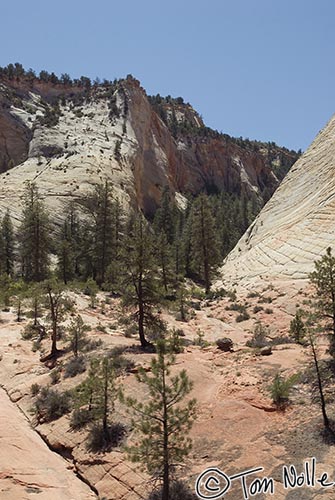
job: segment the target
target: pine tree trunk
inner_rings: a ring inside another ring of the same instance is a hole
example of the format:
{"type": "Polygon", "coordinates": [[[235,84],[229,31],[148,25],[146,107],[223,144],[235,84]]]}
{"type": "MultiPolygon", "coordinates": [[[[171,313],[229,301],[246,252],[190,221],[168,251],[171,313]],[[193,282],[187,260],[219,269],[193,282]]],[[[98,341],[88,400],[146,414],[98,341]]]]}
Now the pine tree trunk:
{"type": "Polygon", "coordinates": [[[202,240],[203,260],[204,270],[205,286],[205,290],[206,294],[208,294],[210,290],[210,272],[209,265],[208,250],[206,242],[205,227],[205,218],[203,202],[202,200],[201,207],[201,226],[202,240]]]}
{"type": "Polygon", "coordinates": [[[162,272],[164,288],[166,293],[168,292],[167,281],[166,269],[164,257],[163,255],[162,262],[162,272]]]}
{"type": "Polygon", "coordinates": [[[63,269],[63,281],[65,285],[67,284],[67,280],[66,265],[66,251],[67,250],[63,249],[63,267],[62,265],[63,269]]]}
{"type": "Polygon", "coordinates": [[[310,341],[312,349],[313,354],[313,358],[317,376],[318,386],[320,397],[322,414],[323,416],[324,426],[326,430],[330,430],[330,424],[326,411],[326,404],[323,391],[322,380],[319,368],[319,364],[318,362],[314,344],[314,342],[311,336],[310,337],[310,341]]]}
{"type": "Polygon", "coordinates": [[[78,355],[78,331],[76,331],[74,335],[74,347],[73,352],[74,350],[74,356],[77,357],[78,355]]]}
{"type": "Polygon", "coordinates": [[[57,325],[56,325],[53,320],[52,325],[52,340],[51,355],[54,356],[57,352],[57,325]]]}
{"type": "MultiPolygon", "coordinates": [[[[145,340],[144,325],[145,316],[144,311],[143,291],[142,282],[142,270],[139,275],[138,284],[138,289],[137,293],[138,301],[138,321],[139,335],[142,348],[148,347],[148,343],[146,339],[145,340]]],[[[142,257],[141,255],[141,259],[142,261],[142,257]]]]}
{"type": "Polygon", "coordinates": [[[162,500],[169,500],[169,460],[168,437],[168,419],[166,398],[166,394],[165,371],[165,366],[163,366],[163,381],[162,379],[163,385],[163,481],[162,496],[162,500]]]}
{"type": "Polygon", "coordinates": [[[21,320],[21,301],[19,298],[18,305],[17,318],[17,322],[20,322],[21,320]]]}
{"type": "Polygon", "coordinates": [[[208,262],[207,255],[204,261],[204,267],[205,285],[205,293],[208,294],[210,290],[210,275],[208,262]]]}
{"type": "Polygon", "coordinates": [[[52,341],[51,352],[51,356],[55,356],[58,350],[57,349],[57,319],[56,306],[54,302],[50,288],[48,292],[49,297],[50,309],[52,324],[52,341]]]}
{"type": "Polygon", "coordinates": [[[36,328],[37,324],[38,308],[38,301],[36,297],[34,299],[34,325],[36,328]]]}
{"type": "Polygon", "coordinates": [[[103,429],[104,435],[107,440],[108,428],[107,416],[108,414],[108,367],[107,362],[104,368],[104,389],[103,418],[103,429]]]}
{"type": "Polygon", "coordinates": [[[146,339],[145,340],[144,323],[144,306],[142,301],[139,301],[138,321],[139,336],[140,338],[141,346],[144,348],[148,346],[148,343],[146,339]]]}
{"type": "Polygon", "coordinates": [[[53,324],[52,329],[52,340],[51,355],[54,356],[57,352],[57,330],[56,325],[53,324]]]}
{"type": "Polygon", "coordinates": [[[35,267],[33,279],[37,281],[41,281],[40,262],[40,227],[39,214],[37,214],[36,229],[35,250],[35,267]]]}
{"type": "Polygon", "coordinates": [[[175,249],[175,273],[178,278],[178,276],[180,271],[179,254],[179,245],[177,241],[175,249]]]}

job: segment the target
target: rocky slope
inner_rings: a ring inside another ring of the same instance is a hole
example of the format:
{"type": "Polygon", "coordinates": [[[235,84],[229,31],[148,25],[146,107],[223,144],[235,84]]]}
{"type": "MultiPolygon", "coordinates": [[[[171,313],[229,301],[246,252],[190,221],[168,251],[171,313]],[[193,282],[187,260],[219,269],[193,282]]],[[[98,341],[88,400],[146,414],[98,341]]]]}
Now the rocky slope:
{"type": "MultiPolygon", "coordinates": [[[[266,475],[275,479],[275,500],[310,499],[333,499],[333,493],[324,491],[320,487],[299,489],[298,493],[283,490],[280,473],[283,465],[293,463],[300,472],[306,458],[316,456],[318,473],[327,470],[330,478],[334,477],[335,463],[334,447],[326,444],[320,435],[321,417],[319,406],[310,400],[311,391],[309,383],[297,383],[291,395],[292,404],[284,412],[276,411],[269,396],[269,385],[278,371],[287,376],[304,370],[310,359],[307,348],[293,343],[274,344],[271,356],[260,356],[256,349],[246,346],[246,341],[251,339],[254,326],[260,320],[268,329],[268,339],[274,340],[284,335],[287,341],[288,325],[296,309],[297,302],[307,298],[308,294],[293,286],[285,294],[280,287],[264,290],[263,294],[251,297],[245,292],[238,300],[245,304],[250,314],[250,319],[243,322],[236,322],[238,311],[231,309],[231,299],[198,301],[198,306],[187,323],[181,323],[165,310],[162,317],[172,326],[183,329],[188,344],[183,353],[178,354],[172,373],[185,368],[195,387],[191,395],[197,398],[197,418],[191,431],[193,448],[180,473],[193,489],[197,475],[208,467],[217,466],[230,475],[250,468],[262,466],[266,475]],[[221,352],[214,344],[203,347],[192,345],[199,335],[203,331],[205,341],[212,342],[227,335],[234,341],[234,352],[221,352]],[[254,314],[254,308],[271,297],[272,313],[261,308],[254,314]]],[[[2,454],[0,458],[0,497],[5,499],[26,498],[74,498],[79,500],[94,497],[74,475],[75,470],[98,492],[99,498],[109,500],[146,500],[153,484],[137,464],[129,463],[122,448],[116,448],[108,452],[94,454],[86,450],[87,431],[69,429],[70,414],[49,422],[38,422],[31,409],[36,401],[31,392],[31,386],[36,383],[43,387],[50,385],[52,371],[40,362],[40,352],[32,352],[32,340],[22,340],[21,331],[30,319],[24,319],[22,323],[16,322],[16,309],[1,313],[0,334],[0,377],[2,385],[17,408],[0,394],[1,405],[0,416],[2,454]],[[48,442],[51,449],[44,446],[37,434],[33,434],[20,410],[25,413],[41,436],[48,442]],[[55,450],[66,458],[66,462],[50,450],[55,450]],[[30,440],[31,454],[25,453],[30,440]],[[82,486],[82,491],[67,488],[82,486]],[[55,461],[63,470],[55,469],[55,461]],[[58,487],[61,477],[63,490],[58,487]],[[47,489],[50,483],[55,489],[47,489]]],[[[100,293],[97,309],[90,308],[88,298],[82,294],[76,294],[77,310],[91,327],[90,338],[104,341],[91,355],[94,357],[109,353],[112,347],[122,347],[125,356],[135,364],[134,369],[122,375],[117,381],[128,395],[145,398],[146,392],[136,380],[138,366],[149,367],[151,356],[131,347],[137,339],[124,336],[124,327],[118,321],[120,309],[119,298],[107,300],[107,295],[100,293]],[[107,327],[101,332],[101,324],[107,327]]],[[[61,372],[60,381],[53,387],[61,393],[79,384],[86,375],[80,374],[70,379],[64,376],[65,366],[71,355],[67,353],[59,359],[55,368],[61,372]]],[[[117,403],[111,419],[115,422],[127,422],[123,407],[117,403]]],[[[227,496],[231,500],[240,500],[242,496],[240,485],[235,483],[227,496]]],[[[50,342],[47,337],[42,344],[42,350],[48,350],[50,342]]],[[[321,349],[327,348],[322,341],[321,349]]]]}
{"type": "Polygon", "coordinates": [[[36,494],[40,500],[63,500],[78,499],[87,500],[97,498],[87,485],[76,477],[70,469],[69,464],[59,456],[50,452],[47,446],[32,428],[25,417],[10,400],[4,391],[0,388],[0,440],[1,444],[0,465],[0,495],[3,500],[31,498],[36,494]]]}
{"type": "Polygon", "coordinates": [[[253,282],[259,278],[271,280],[275,278],[304,279],[314,268],[314,261],[324,253],[327,247],[334,245],[335,223],[334,215],[335,204],[335,114],[326,126],[318,135],[312,144],[290,171],[272,198],[266,205],[227,258],[222,270],[223,281],[242,280],[253,282]]]}
{"type": "Polygon", "coordinates": [[[82,195],[95,182],[106,179],[111,181],[118,196],[126,202],[140,206],[150,216],[159,204],[163,188],[167,185],[181,203],[183,194],[195,194],[205,189],[209,192],[227,191],[252,198],[261,205],[276,189],[282,176],[297,159],[297,153],[275,145],[234,139],[206,128],[198,114],[180,99],[149,98],[137,80],[132,77],[112,83],[84,86],[45,82],[35,78],[8,78],[0,74],[0,167],[1,173],[0,212],[10,205],[14,218],[20,218],[20,201],[25,181],[36,181],[48,204],[59,208],[64,200],[82,195]]]}

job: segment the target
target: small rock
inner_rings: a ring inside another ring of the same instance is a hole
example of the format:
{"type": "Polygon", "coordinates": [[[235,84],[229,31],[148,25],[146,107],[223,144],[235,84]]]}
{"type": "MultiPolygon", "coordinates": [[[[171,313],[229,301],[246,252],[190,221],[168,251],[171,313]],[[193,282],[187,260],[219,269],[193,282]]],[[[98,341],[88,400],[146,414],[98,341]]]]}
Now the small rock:
{"type": "Polygon", "coordinates": [[[260,354],[263,356],[267,356],[272,354],[272,347],[270,346],[266,346],[262,348],[261,347],[260,354]]]}

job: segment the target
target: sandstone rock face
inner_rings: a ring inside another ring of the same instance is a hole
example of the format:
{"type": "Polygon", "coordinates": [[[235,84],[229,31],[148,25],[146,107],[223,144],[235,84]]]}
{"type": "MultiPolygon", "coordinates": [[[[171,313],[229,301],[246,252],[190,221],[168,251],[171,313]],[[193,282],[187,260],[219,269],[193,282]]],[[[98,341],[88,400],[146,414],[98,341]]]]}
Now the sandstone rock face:
{"type": "Polygon", "coordinates": [[[305,279],[314,268],[314,261],[324,254],[327,247],[334,245],[335,223],[335,118],[334,115],[308,149],[292,168],[280,186],[227,258],[221,272],[224,281],[233,280],[238,281],[242,279],[251,282],[260,278],[271,279],[276,278],[305,279]]]}
{"type": "MultiPolygon", "coordinates": [[[[25,181],[35,181],[47,203],[57,216],[65,201],[83,195],[93,184],[107,179],[112,183],[115,193],[124,203],[139,206],[147,215],[151,215],[159,204],[163,188],[168,186],[182,204],[184,194],[195,194],[204,189],[210,192],[226,191],[231,193],[253,195],[261,204],[265,189],[270,195],[279,184],[277,166],[294,164],[296,153],[280,148],[234,140],[205,128],[199,115],[187,104],[172,104],[176,123],[186,125],[186,132],[173,134],[168,124],[163,121],[143,90],[135,79],[129,78],[109,87],[103,85],[94,87],[87,94],[81,88],[47,84],[37,81],[13,80],[0,83],[0,170],[9,169],[0,175],[0,214],[9,206],[15,219],[20,220],[22,194],[25,181]],[[48,122],[47,117],[55,118],[55,106],[58,110],[55,123],[48,122]]],[[[168,104],[166,113],[172,115],[168,104]]]]}
{"type": "Polygon", "coordinates": [[[17,117],[11,113],[11,95],[6,87],[6,86],[0,84],[0,166],[0,172],[5,171],[9,166],[10,161],[12,160],[12,166],[21,163],[27,159],[29,147],[29,143],[32,135],[29,128],[17,117]]]}
{"type": "Polygon", "coordinates": [[[34,494],[41,500],[88,500],[97,498],[87,485],[77,478],[69,468],[69,464],[59,456],[51,452],[35,431],[33,431],[25,417],[9,399],[2,388],[0,394],[0,443],[1,447],[0,460],[0,497],[4,500],[9,500],[29,498],[34,494]]]}

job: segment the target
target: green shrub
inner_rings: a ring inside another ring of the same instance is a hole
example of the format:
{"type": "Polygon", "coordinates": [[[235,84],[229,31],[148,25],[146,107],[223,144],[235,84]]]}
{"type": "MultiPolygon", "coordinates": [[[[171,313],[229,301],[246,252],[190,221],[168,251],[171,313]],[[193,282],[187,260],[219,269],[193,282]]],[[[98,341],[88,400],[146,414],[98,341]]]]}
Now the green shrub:
{"type": "Polygon", "coordinates": [[[269,345],[269,343],[266,338],[268,334],[268,330],[259,322],[258,322],[255,327],[252,338],[246,342],[247,347],[261,348],[269,345]]]}
{"type": "MultiPolygon", "coordinates": [[[[121,354],[115,353],[114,351],[114,354],[111,354],[113,367],[117,375],[121,374],[123,372],[128,372],[132,370],[135,366],[134,362],[121,354]]],[[[113,350],[110,352],[113,353],[113,350]]]]}
{"type": "Polygon", "coordinates": [[[96,297],[99,289],[95,281],[91,278],[86,281],[83,291],[84,294],[89,296],[90,298],[90,307],[94,309],[95,307],[96,309],[96,297]]]}
{"type": "Polygon", "coordinates": [[[199,328],[197,331],[197,335],[194,340],[193,343],[193,345],[198,346],[202,348],[207,347],[211,344],[203,338],[205,338],[204,332],[203,334],[199,328]]]}
{"type": "Polygon", "coordinates": [[[304,322],[302,320],[302,311],[298,310],[295,315],[295,317],[291,320],[290,325],[290,333],[298,344],[304,344],[305,340],[306,330],[304,322]]]}
{"type": "Polygon", "coordinates": [[[258,301],[258,303],[272,303],[272,299],[271,297],[267,297],[261,296],[258,301]]]}
{"type": "Polygon", "coordinates": [[[197,287],[193,287],[191,291],[191,296],[196,299],[203,300],[206,298],[206,295],[203,289],[197,287]]]}
{"type": "Polygon", "coordinates": [[[254,306],[253,311],[254,315],[255,314],[263,310],[264,308],[261,306],[256,306],[258,305],[254,306]]]}
{"type": "Polygon", "coordinates": [[[237,311],[241,313],[244,313],[246,310],[246,306],[235,302],[231,304],[225,307],[227,308],[224,309],[228,310],[237,311]]]}
{"type": "Polygon", "coordinates": [[[273,309],[269,308],[266,308],[264,312],[267,314],[272,314],[273,313],[273,309]]]}
{"type": "Polygon", "coordinates": [[[87,440],[87,449],[92,452],[96,452],[107,451],[115,447],[119,446],[122,442],[124,438],[126,433],[126,429],[124,425],[120,423],[114,423],[109,426],[105,432],[101,424],[97,424],[92,427],[89,432],[87,440]]]}
{"type": "Polygon", "coordinates": [[[100,339],[94,340],[96,339],[90,339],[92,340],[88,340],[82,348],[83,353],[84,352],[87,352],[95,350],[103,345],[103,341],[100,339]]]}
{"type": "Polygon", "coordinates": [[[272,383],[269,387],[270,394],[274,403],[278,408],[282,408],[288,404],[290,392],[293,386],[298,380],[298,375],[296,374],[292,375],[291,377],[285,378],[278,373],[277,373],[274,378],[272,383]]]}
{"type": "Polygon", "coordinates": [[[206,297],[209,299],[213,299],[213,300],[225,297],[226,295],[227,297],[227,291],[223,288],[216,290],[211,290],[208,292],[206,297]]]}
{"type": "Polygon", "coordinates": [[[86,371],[86,364],[85,359],[82,355],[77,357],[72,357],[66,365],[64,371],[64,378],[74,377],[77,375],[86,371]]]}
{"type": "Polygon", "coordinates": [[[277,336],[271,340],[271,345],[292,344],[294,342],[292,338],[288,336],[277,336]]]}
{"type": "Polygon", "coordinates": [[[41,346],[41,342],[39,340],[35,340],[32,345],[32,351],[34,352],[38,352],[36,351],[40,350],[41,346]]]}
{"type": "Polygon", "coordinates": [[[227,292],[227,296],[228,296],[230,301],[233,302],[235,302],[237,297],[236,292],[234,289],[233,291],[229,291],[227,292]]]}
{"type": "Polygon", "coordinates": [[[248,312],[246,311],[242,312],[244,313],[239,314],[236,318],[236,322],[240,322],[250,319],[250,316],[248,312]]]}
{"type": "Polygon", "coordinates": [[[107,333],[107,329],[106,326],[105,326],[100,322],[99,322],[96,327],[96,331],[97,330],[103,333],[107,333]]]}
{"type": "Polygon", "coordinates": [[[48,387],[45,387],[41,389],[35,402],[34,409],[36,415],[39,421],[48,422],[59,418],[63,415],[69,412],[71,408],[71,402],[70,397],[68,393],[61,393],[55,389],[52,389],[48,387]]]}
{"type": "Polygon", "coordinates": [[[174,328],[171,332],[169,338],[169,347],[173,353],[178,354],[183,352],[184,350],[185,342],[183,338],[185,335],[182,329],[176,329],[174,328]]]}
{"type": "MultiPolygon", "coordinates": [[[[197,496],[194,494],[193,490],[189,488],[187,484],[183,481],[175,480],[170,483],[169,500],[197,500],[197,496]]],[[[148,500],[161,500],[162,496],[162,487],[159,487],[149,494],[148,500]]]]}
{"type": "Polygon", "coordinates": [[[38,336],[40,332],[38,327],[33,325],[33,323],[28,323],[21,332],[21,335],[24,340],[30,340],[37,337],[38,336]]]}
{"type": "Polygon", "coordinates": [[[39,384],[35,383],[33,384],[32,384],[30,389],[31,393],[32,396],[36,396],[39,392],[41,388],[39,384]]]}
{"type": "Polygon", "coordinates": [[[70,425],[71,429],[76,430],[78,430],[84,427],[88,424],[92,422],[94,418],[93,413],[93,412],[87,409],[75,409],[72,414],[71,416],[70,425]]]}
{"type": "Polygon", "coordinates": [[[259,297],[259,293],[257,292],[249,292],[247,296],[247,298],[254,298],[259,297]]]}
{"type": "Polygon", "coordinates": [[[61,374],[59,368],[54,368],[50,373],[51,384],[54,385],[58,384],[60,382],[61,374]]]}
{"type": "Polygon", "coordinates": [[[131,324],[127,326],[125,330],[124,335],[126,338],[130,338],[135,335],[138,335],[138,325],[134,323],[131,323],[131,324]]]}

